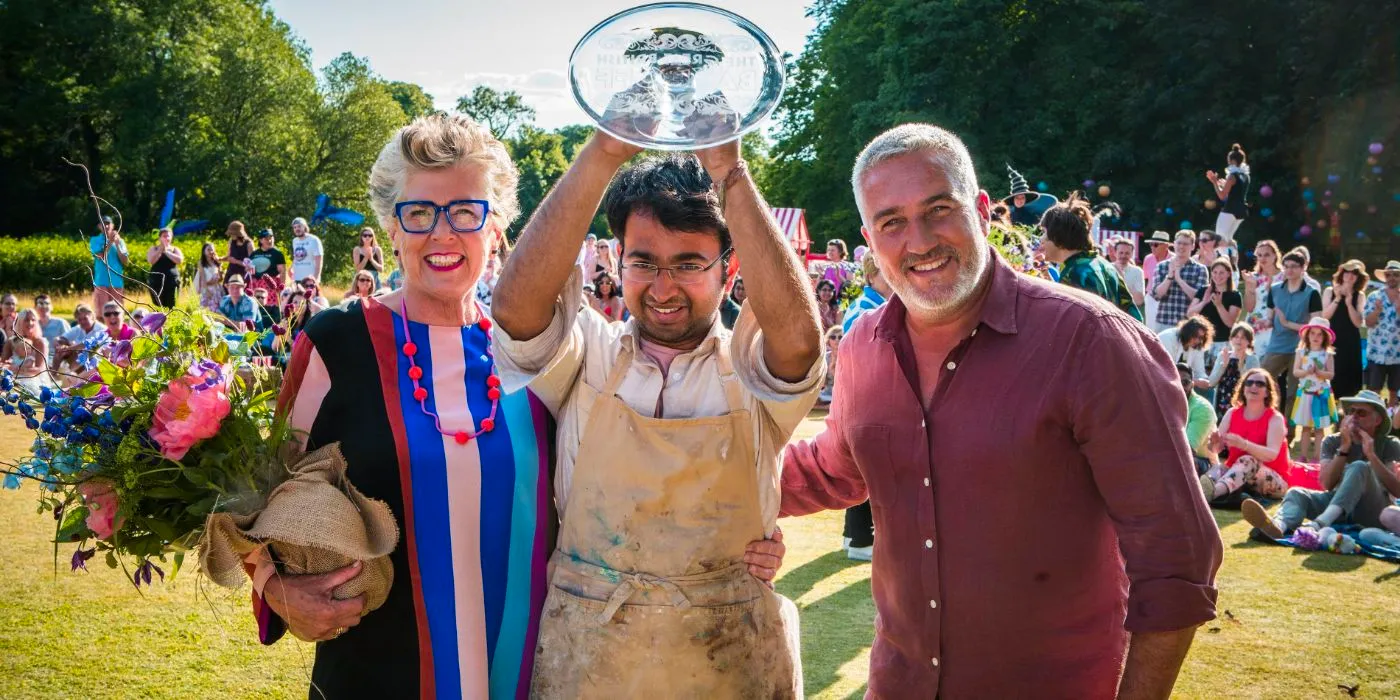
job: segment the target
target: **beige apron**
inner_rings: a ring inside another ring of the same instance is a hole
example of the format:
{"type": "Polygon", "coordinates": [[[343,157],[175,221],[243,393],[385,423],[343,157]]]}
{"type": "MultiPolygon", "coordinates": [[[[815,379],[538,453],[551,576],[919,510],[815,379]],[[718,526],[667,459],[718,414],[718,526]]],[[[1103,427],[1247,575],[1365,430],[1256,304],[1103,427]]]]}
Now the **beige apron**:
{"type": "MultiPolygon", "coordinates": [[[[556,552],[551,561],[551,584],[543,610],[531,694],[537,698],[794,698],[802,696],[795,607],[749,574],[742,560],[748,542],[764,537],[755,464],[754,427],[726,350],[721,346],[718,359],[730,414],[692,419],[656,419],[637,414],[615,394],[633,358],[633,350],[623,349],[601,393],[596,396],[581,442],[556,552]]],[[[576,391],[594,392],[581,380],[576,391]]]]}

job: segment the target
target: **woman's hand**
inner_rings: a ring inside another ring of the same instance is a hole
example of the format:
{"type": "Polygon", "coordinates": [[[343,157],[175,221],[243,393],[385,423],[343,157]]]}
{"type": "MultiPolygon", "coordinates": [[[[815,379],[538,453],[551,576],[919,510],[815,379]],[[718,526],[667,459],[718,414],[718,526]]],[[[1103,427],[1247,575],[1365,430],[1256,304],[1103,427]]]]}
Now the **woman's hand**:
{"type": "Polygon", "coordinates": [[[365,594],[345,600],[335,600],[331,597],[334,589],[358,576],[363,568],[362,562],[355,562],[350,565],[332,572],[316,575],[291,575],[279,574],[269,578],[263,590],[264,601],[286,622],[289,631],[302,641],[325,641],[335,638],[360,622],[365,609],[365,594]]]}

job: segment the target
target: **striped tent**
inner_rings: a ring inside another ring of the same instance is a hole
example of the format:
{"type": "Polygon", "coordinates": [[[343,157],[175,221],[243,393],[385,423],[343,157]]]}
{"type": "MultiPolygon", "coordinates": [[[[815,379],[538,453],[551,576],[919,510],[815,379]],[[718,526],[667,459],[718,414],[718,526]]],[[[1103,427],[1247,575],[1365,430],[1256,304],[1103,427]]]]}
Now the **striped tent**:
{"type": "Polygon", "coordinates": [[[1142,231],[1100,229],[1096,228],[1091,232],[1094,242],[1101,252],[1109,256],[1112,252],[1106,249],[1108,242],[1117,237],[1121,237],[1132,242],[1134,251],[1133,260],[1134,264],[1141,262],[1139,257],[1142,231]]]}
{"type": "Polygon", "coordinates": [[[805,220],[805,213],[803,209],[793,208],[773,208],[772,212],[785,236],[796,252],[804,259],[810,248],[810,239],[808,230],[805,220]]]}

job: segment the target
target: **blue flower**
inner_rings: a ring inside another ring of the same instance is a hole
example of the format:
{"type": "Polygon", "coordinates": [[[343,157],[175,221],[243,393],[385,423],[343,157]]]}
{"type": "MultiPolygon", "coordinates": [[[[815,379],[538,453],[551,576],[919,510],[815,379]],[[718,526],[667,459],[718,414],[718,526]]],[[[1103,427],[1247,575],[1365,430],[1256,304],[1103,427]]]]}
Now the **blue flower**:
{"type": "Polygon", "coordinates": [[[84,436],[82,431],[74,428],[69,428],[66,434],[65,438],[69,443],[80,444],[84,441],[84,436]]]}
{"type": "Polygon", "coordinates": [[[92,548],[85,550],[80,548],[75,551],[71,561],[72,571],[76,571],[81,568],[82,570],[87,571],[86,562],[92,558],[96,554],[96,549],[92,548]]]}
{"type": "Polygon", "coordinates": [[[44,385],[41,389],[39,398],[42,403],[49,403],[53,397],[53,393],[50,387],[44,385]]]}
{"type": "Polygon", "coordinates": [[[14,490],[19,488],[21,484],[21,480],[19,475],[9,471],[4,477],[3,486],[6,489],[14,490]]]}
{"type": "Polygon", "coordinates": [[[117,425],[110,411],[107,411],[102,413],[102,414],[98,421],[98,425],[103,428],[115,428],[117,425]]]}
{"type": "Polygon", "coordinates": [[[80,405],[75,405],[72,411],[72,421],[76,424],[84,424],[90,421],[92,417],[91,412],[86,408],[80,405]]]}
{"type": "Polygon", "coordinates": [[[40,423],[35,419],[31,417],[25,419],[25,424],[27,429],[32,430],[38,430],[40,427],[40,423]]]}
{"type": "Polygon", "coordinates": [[[52,421],[60,417],[62,414],[59,408],[51,404],[46,404],[44,407],[44,421],[52,421]]]}
{"type": "Polygon", "coordinates": [[[34,409],[29,403],[17,403],[17,409],[21,415],[27,418],[34,416],[34,409]]]}
{"type": "Polygon", "coordinates": [[[0,413],[11,416],[16,414],[16,410],[13,405],[8,403],[0,402],[0,413]]]}
{"type": "Polygon", "coordinates": [[[160,334],[167,319],[166,313],[148,313],[139,323],[146,332],[155,335],[160,334]]]}
{"type": "Polygon", "coordinates": [[[90,440],[95,440],[100,437],[101,433],[98,429],[92,426],[88,426],[82,430],[84,437],[90,440]]]}

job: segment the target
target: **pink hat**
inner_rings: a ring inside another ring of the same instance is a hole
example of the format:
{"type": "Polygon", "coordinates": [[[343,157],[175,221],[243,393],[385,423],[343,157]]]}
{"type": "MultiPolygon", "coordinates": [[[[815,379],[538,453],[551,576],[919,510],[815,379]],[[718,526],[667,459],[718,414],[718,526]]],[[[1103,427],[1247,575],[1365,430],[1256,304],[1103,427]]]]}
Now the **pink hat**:
{"type": "Polygon", "coordinates": [[[1318,316],[1312,318],[1310,321],[1299,329],[1299,334],[1300,338],[1305,339],[1309,330],[1313,328],[1318,328],[1324,330],[1328,337],[1330,344],[1335,344],[1335,334],[1330,325],[1330,321],[1324,317],[1318,316]]]}

